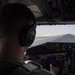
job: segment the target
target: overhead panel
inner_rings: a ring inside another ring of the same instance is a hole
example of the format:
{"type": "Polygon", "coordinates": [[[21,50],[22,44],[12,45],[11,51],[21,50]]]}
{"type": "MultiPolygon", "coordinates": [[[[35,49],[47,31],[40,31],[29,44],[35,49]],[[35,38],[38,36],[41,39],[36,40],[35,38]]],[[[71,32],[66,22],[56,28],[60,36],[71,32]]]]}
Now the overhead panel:
{"type": "Polygon", "coordinates": [[[31,10],[34,14],[35,15],[37,24],[44,25],[50,25],[48,24],[53,25],[60,24],[58,25],[67,24],[75,24],[75,0],[1,0],[3,5],[4,4],[5,4],[9,2],[10,3],[18,2],[19,3],[23,3],[27,5],[29,9],[30,7],[31,10]]]}

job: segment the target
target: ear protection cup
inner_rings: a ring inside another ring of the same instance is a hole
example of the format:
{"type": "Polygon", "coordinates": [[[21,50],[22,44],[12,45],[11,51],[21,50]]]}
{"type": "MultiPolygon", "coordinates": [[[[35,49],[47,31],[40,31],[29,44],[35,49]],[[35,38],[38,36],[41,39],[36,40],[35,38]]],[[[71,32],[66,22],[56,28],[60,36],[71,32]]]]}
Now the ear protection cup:
{"type": "Polygon", "coordinates": [[[29,26],[31,25],[27,25],[23,27],[20,32],[19,37],[19,41],[21,46],[30,46],[33,42],[35,38],[36,32],[35,27],[34,29],[34,25],[29,26]]]}

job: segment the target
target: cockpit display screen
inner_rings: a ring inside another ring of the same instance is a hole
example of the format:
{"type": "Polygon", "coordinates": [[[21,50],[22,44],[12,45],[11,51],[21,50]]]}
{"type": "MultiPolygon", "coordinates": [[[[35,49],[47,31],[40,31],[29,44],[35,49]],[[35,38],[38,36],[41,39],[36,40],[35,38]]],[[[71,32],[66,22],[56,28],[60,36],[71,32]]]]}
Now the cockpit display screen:
{"type": "Polygon", "coordinates": [[[56,56],[50,56],[52,57],[47,57],[48,61],[51,62],[56,62],[57,60],[56,56]]]}

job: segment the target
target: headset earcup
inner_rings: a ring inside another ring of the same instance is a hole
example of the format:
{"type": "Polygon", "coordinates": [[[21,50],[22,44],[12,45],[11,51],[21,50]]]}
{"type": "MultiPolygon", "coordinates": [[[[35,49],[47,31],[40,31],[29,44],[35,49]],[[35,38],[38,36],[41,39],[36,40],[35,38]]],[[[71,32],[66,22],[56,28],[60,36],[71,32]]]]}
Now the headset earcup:
{"type": "Polygon", "coordinates": [[[30,46],[33,42],[35,38],[36,32],[34,28],[29,28],[23,27],[21,31],[20,32],[19,37],[19,41],[21,46],[30,46]]]}

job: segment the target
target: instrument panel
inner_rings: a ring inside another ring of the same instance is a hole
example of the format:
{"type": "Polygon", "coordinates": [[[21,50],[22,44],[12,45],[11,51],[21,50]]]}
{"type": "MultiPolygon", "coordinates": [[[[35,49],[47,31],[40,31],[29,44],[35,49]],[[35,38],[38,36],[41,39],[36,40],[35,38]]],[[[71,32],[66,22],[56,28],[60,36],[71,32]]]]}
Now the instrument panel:
{"type": "Polygon", "coordinates": [[[50,64],[51,64],[55,67],[59,67],[60,69],[60,71],[58,75],[61,75],[59,74],[64,75],[69,75],[69,73],[72,74],[70,75],[75,74],[75,43],[61,42],[48,42],[46,43],[45,43],[41,45],[34,47],[30,48],[27,52],[27,56],[28,54],[30,58],[29,59],[39,63],[43,65],[43,67],[47,69],[48,70],[50,70],[50,64]]]}

